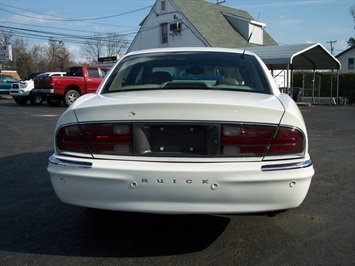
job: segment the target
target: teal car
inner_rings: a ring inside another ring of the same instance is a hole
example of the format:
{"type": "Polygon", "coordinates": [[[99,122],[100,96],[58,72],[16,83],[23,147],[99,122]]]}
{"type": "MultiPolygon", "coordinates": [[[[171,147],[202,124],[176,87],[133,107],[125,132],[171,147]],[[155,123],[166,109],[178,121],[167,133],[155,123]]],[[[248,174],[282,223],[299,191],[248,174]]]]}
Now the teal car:
{"type": "Polygon", "coordinates": [[[15,83],[19,81],[10,75],[8,75],[0,74],[0,94],[8,94],[13,83],[15,83]]]}

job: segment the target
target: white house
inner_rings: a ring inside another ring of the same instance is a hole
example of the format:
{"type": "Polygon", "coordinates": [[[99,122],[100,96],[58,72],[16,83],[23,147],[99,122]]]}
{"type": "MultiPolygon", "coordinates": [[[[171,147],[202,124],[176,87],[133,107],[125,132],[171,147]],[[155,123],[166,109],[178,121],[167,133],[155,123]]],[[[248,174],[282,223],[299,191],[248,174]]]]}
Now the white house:
{"type": "Polygon", "coordinates": [[[341,66],[338,61],[319,44],[305,44],[290,46],[279,46],[277,43],[265,30],[266,24],[256,20],[246,11],[228,7],[223,5],[204,1],[205,0],[156,0],[156,1],[149,13],[140,24],[140,28],[129,48],[127,52],[144,49],[164,47],[180,47],[185,46],[202,47],[246,48],[255,52],[261,57],[271,71],[278,86],[281,87],[288,87],[292,86],[291,76],[288,70],[299,69],[337,69],[341,66]]]}
{"type": "Polygon", "coordinates": [[[174,47],[191,46],[198,47],[202,46],[211,47],[244,48],[249,41],[248,47],[277,45],[276,41],[265,31],[265,24],[255,20],[248,12],[201,0],[157,0],[149,13],[141,23],[139,29],[127,52],[144,49],[163,47],[174,47]]]}
{"type": "Polygon", "coordinates": [[[342,67],[340,70],[340,73],[355,73],[355,46],[352,46],[335,56],[340,62],[342,67]]]}

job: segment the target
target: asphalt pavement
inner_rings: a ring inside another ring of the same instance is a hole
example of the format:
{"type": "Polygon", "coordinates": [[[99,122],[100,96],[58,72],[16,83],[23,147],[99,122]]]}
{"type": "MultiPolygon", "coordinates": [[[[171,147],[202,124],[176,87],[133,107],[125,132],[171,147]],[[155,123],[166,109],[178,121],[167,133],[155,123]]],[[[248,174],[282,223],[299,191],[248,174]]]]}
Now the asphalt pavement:
{"type": "Polygon", "coordinates": [[[48,160],[53,151],[53,131],[58,118],[65,111],[65,107],[50,107],[45,104],[38,106],[19,106],[10,98],[1,97],[0,102],[0,265],[204,265],[355,265],[355,222],[354,204],[355,200],[354,186],[355,174],[355,106],[324,106],[300,107],[307,125],[310,142],[310,152],[313,158],[316,172],[306,199],[300,207],[275,215],[262,214],[248,215],[160,215],[90,210],[61,203],[54,194],[46,169],[48,160]]]}

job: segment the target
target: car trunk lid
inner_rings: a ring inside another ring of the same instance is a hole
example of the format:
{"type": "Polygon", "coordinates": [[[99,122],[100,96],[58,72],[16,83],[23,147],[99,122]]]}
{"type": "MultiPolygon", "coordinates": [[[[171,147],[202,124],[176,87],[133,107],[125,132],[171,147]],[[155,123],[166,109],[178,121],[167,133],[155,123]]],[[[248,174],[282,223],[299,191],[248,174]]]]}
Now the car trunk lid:
{"type": "Polygon", "coordinates": [[[284,108],[279,101],[276,96],[267,94],[251,93],[232,91],[198,90],[160,90],[156,91],[137,91],[114,93],[94,96],[89,102],[85,99],[76,103],[73,107],[79,122],[96,121],[125,121],[129,120],[136,121],[211,121],[237,122],[258,123],[278,124],[284,112],[284,108]]]}

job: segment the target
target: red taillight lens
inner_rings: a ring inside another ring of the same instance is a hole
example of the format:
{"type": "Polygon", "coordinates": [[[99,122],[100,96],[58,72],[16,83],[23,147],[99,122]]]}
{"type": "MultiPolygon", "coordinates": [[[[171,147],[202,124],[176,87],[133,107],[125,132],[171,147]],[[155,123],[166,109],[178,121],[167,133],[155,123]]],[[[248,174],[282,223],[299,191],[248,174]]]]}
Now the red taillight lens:
{"type": "Polygon", "coordinates": [[[298,130],[293,128],[280,127],[275,137],[272,142],[272,144],[267,155],[272,155],[295,154],[299,154],[303,152],[304,150],[304,137],[302,133],[298,130]]]}
{"type": "Polygon", "coordinates": [[[126,155],[131,154],[132,150],[131,126],[127,124],[92,124],[90,125],[83,125],[82,129],[84,133],[89,147],[92,153],[103,154],[124,154],[126,155]]]}
{"type": "Polygon", "coordinates": [[[235,157],[244,156],[260,156],[264,155],[268,146],[270,145],[272,136],[273,136],[276,129],[276,126],[262,126],[246,125],[240,124],[242,125],[222,125],[221,140],[221,156],[230,156],[235,157]]]}
{"type": "Polygon", "coordinates": [[[241,125],[235,124],[237,125],[222,125],[221,132],[221,156],[236,157],[267,156],[265,155],[278,155],[299,154],[304,151],[304,135],[298,130],[293,128],[270,126],[241,125]]]}
{"type": "Polygon", "coordinates": [[[104,124],[91,124],[68,126],[60,129],[57,135],[57,148],[63,151],[80,152],[98,154],[127,155],[132,154],[132,147],[131,124],[119,124],[108,123],[104,124]]]}
{"type": "Polygon", "coordinates": [[[78,125],[72,125],[70,126],[62,127],[58,132],[56,136],[56,144],[58,148],[59,149],[65,151],[79,152],[83,153],[87,153],[89,152],[86,145],[84,136],[83,135],[78,125]]]}
{"type": "Polygon", "coordinates": [[[45,82],[51,86],[55,85],[54,84],[54,79],[53,81],[52,77],[46,77],[45,82]]]}
{"type": "MultiPolygon", "coordinates": [[[[200,144],[209,147],[215,156],[228,157],[257,157],[287,155],[301,155],[305,149],[305,141],[303,133],[299,130],[295,128],[272,125],[229,124],[228,124],[221,125],[220,140],[220,147],[216,146],[218,133],[206,139],[213,140],[214,145],[210,145],[209,141],[200,144]]],[[[74,152],[90,154],[125,155],[133,155],[132,124],[126,123],[93,123],[91,124],[82,124],[65,126],[59,129],[56,136],[56,142],[59,152],[74,152]]],[[[170,136],[166,136],[163,140],[152,137],[141,139],[136,139],[136,147],[154,147],[155,143],[160,147],[175,145],[186,145],[185,141],[179,142],[174,141],[175,135],[170,136]]],[[[205,135],[198,137],[203,139],[205,135]]],[[[150,131],[145,132],[149,135],[150,131]]],[[[189,142],[188,145],[194,145],[189,142]]]]}

